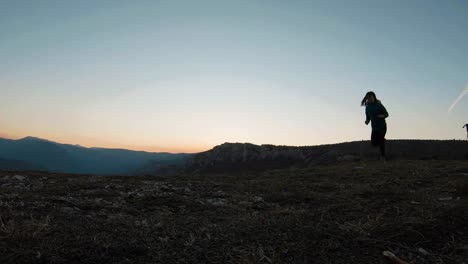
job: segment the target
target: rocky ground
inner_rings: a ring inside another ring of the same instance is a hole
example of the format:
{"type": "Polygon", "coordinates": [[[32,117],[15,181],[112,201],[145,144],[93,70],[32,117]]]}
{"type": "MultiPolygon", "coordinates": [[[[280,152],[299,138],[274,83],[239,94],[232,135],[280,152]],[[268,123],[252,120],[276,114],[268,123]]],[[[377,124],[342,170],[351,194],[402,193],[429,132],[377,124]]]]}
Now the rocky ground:
{"type": "Polygon", "coordinates": [[[105,177],[36,173],[0,172],[0,263],[393,263],[381,254],[387,249],[409,263],[468,263],[468,163],[440,161],[392,161],[387,163],[377,162],[354,162],[306,168],[296,168],[250,173],[180,175],[172,176],[105,177]]]}

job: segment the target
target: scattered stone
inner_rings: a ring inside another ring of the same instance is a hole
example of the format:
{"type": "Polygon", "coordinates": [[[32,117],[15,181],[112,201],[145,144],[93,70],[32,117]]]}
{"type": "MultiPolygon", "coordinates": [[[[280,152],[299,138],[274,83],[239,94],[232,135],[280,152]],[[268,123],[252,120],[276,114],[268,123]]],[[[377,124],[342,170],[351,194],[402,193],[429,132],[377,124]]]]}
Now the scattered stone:
{"type": "Polygon", "coordinates": [[[262,197],[256,196],[253,198],[253,201],[259,203],[260,202],[264,202],[264,199],[262,197]]]}
{"type": "Polygon", "coordinates": [[[166,237],[158,237],[159,241],[165,243],[167,243],[169,241],[169,237],[165,236],[166,237]]]}
{"type": "Polygon", "coordinates": [[[224,206],[226,205],[226,201],[225,199],[221,199],[215,198],[217,199],[207,199],[207,203],[208,203],[214,206],[224,206]]]}
{"type": "Polygon", "coordinates": [[[418,205],[422,204],[421,203],[416,201],[411,201],[411,204],[418,205]]]}
{"type": "Polygon", "coordinates": [[[220,190],[216,192],[215,196],[218,197],[222,197],[223,198],[227,196],[226,193],[220,190]]]}
{"type": "Polygon", "coordinates": [[[264,203],[258,203],[254,205],[253,208],[253,209],[260,210],[264,209],[266,208],[266,204],[264,203]]]}
{"type": "Polygon", "coordinates": [[[419,248],[418,251],[419,252],[424,255],[430,255],[430,253],[424,249],[423,248],[419,248]]]}
{"type": "Polygon", "coordinates": [[[150,181],[144,180],[140,182],[145,185],[150,185],[154,184],[154,181],[150,181]]]}
{"type": "Polygon", "coordinates": [[[442,197],[444,198],[440,198],[437,200],[442,201],[450,201],[454,198],[450,197],[442,197]]]}
{"type": "Polygon", "coordinates": [[[149,225],[148,224],[147,220],[143,220],[141,221],[135,221],[135,226],[139,227],[141,226],[145,227],[149,225]]]}
{"type": "Polygon", "coordinates": [[[24,177],[26,176],[16,175],[12,177],[12,179],[20,181],[22,181],[26,180],[26,177],[24,177]]]}
{"type": "Polygon", "coordinates": [[[403,264],[407,264],[409,263],[401,259],[393,253],[389,251],[384,251],[383,254],[385,256],[389,259],[393,261],[394,263],[403,264]]]}
{"type": "Polygon", "coordinates": [[[108,215],[108,214],[105,210],[101,210],[96,214],[100,216],[107,217],[108,215]]]}
{"type": "Polygon", "coordinates": [[[71,214],[74,212],[74,209],[70,207],[61,207],[60,210],[62,213],[71,214]]]}

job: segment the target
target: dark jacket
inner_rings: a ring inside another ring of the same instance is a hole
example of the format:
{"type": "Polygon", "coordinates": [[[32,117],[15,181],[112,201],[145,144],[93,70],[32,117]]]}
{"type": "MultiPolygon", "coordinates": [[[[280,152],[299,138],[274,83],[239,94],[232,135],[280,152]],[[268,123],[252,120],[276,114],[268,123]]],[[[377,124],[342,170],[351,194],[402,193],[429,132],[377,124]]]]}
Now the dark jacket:
{"type": "Polygon", "coordinates": [[[386,109],[382,104],[380,101],[374,102],[376,103],[366,105],[366,121],[370,121],[372,125],[372,128],[374,131],[386,129],[387,128],[385,119],[389,116],[389,115],[386,109]],[[382,118],[379,118],[378,115],[382,115],[382,113],[386,117],[382,118]]]}

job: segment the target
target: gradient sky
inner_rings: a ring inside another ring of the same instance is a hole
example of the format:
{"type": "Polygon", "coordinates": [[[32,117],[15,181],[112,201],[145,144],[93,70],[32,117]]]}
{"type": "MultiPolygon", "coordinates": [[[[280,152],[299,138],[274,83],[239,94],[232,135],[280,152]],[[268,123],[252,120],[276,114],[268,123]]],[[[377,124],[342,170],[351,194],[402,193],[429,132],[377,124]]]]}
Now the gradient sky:
{"type": "Polygon", "coordinates": [[[97,1],[2,0],[0,6],[0,136],[18,138],[30,135],[66,143],[80,144],[86,146],[121,147],[153,151],[191,152],[206,150],[224,142],[249,142],[257,144],[310,145],[368,139],[371,128],[364,125],[364,110],[359,102],[368,90],[374,90],[390,112],[388,139],[461,139],[466,137],[461,125],[468,123],[468,98],[461,101],[450,114],[447,109],[468,84],[468,2],[463,0],[443,1],[434,0],[366,1],[201,0],[135,1],[101,0],[97,1]]]}

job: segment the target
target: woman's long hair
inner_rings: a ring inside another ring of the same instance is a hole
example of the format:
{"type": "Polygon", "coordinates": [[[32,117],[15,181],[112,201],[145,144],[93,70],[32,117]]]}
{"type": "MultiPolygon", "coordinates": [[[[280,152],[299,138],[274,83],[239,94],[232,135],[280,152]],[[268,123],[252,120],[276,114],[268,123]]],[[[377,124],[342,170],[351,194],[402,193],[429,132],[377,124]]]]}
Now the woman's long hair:
{"type": "Polygon", "coordinates": [[[376,94],[372,91],[368,91],[370,92],[367,92],[365,96],[362,100],[361,102],[361,106],[366,106],[368,105],[367,100],[370,96],[373,96],[375,98],[375,102],[380,102],[380,100],[378,100],[376,94]]]}

